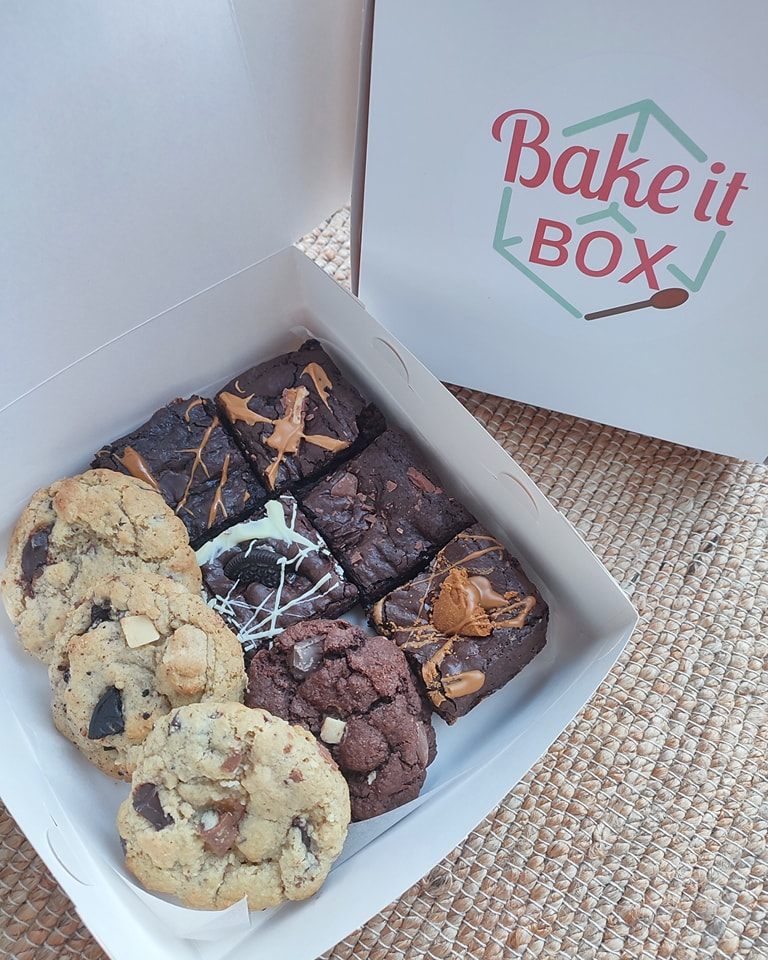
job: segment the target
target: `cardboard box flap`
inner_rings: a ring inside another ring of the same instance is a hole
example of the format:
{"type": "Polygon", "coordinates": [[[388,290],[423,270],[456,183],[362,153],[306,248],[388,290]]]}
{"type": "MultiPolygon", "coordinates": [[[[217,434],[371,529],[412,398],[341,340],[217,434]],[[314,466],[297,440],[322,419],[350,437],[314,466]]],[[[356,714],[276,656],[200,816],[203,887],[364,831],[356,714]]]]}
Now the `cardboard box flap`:
{"type": "Polygon", "coordinates": [[[3,185],[0,308],[16,350],[4,351],[0,373],[0,408],[91,350],[294,241],[344,202],[350,192],[360,31],[360,4],[274,0],[143,0],[121,5],[102,0],[82,6],[33,0],[23,4],[5,4],[0,12],[0,72],[3,185]]]}
{"type": "Polygon", "coordinates": [[[762,11],[748,0],[726,10],[685,1],[671,7],[659,0],[617,12],[608,0],[575,5],[563,0],[525,7],[493,0],[444,4],[432,0],[416,5],[393,0],[374,9],[358,291],[368,309],[442,379],[690,446],[760,461],[768,454],[768,382],[763,371],[768,342],[762,295],[762,227],[768,212],[765,62],[754,26],[762,11]]]}

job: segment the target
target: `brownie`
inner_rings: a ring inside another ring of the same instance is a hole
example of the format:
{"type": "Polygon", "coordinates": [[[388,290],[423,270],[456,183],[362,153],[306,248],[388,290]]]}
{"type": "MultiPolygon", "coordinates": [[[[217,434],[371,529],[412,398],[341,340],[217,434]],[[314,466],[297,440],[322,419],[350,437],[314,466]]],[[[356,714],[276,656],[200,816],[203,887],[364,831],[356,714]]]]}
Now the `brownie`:
{"type": "Polygon", "coordinates": [[[280,493],[298,481],[311,479],[357,451],[384,427],[383,416],[374,405],[368,403],[342,373],[317,341],[308,339],[299,349],[261,363],[245,371],[228,383],[216,396],[217,406],[268,490],[280,493]]]}
{"type": "Polygon", "coordinates": [[[270,649],[258,652],[249,665],[246,705],[259,708],[309,730],[327,747],[348,783],[353,820],[364,820],[389,811],[417,797],[426,778],[426,768],[436,755],[436,740],[430,710],[419,691],[405,656],[392,641],[343,620],[314,620],[295,625],[278,636],[270,649]]]}
{"type": "Polygon", "coordinates": [[[348,576],[360,588],[362,601],[368,605],[411,577],[429,561],[439,549],[458,532],[473,523],[474,519],[460,502],[446,493],[437,474],[426,462],[413,441],[400,431],[389,428],[358,455],[309,487],[297,493],[303,509],[326,540],[348,576]]]}
{"type": "Polygon", "coordinates": [[[434,710],[451,724],[514,677],[545,645],[549,610],[540,593],[508,550],[479,523],[462,532],[439,552],[428,568],[412,581],[384,597],[369,610],[369,622],[376,629],[392,639],[403,649],[430,699],[434,710]]]}
{"type": "Polygon", "coordinates": [[[138,477],[151,484],[184,522],[193,546],[232,523],[242,519],[266,501],[266,493],[229,433],[222,425],[213,401],[193,395],[185,399],[177,399],[155,412],[149,420],[133,432],[105,446],[95,454],[91,467],[110,469],[138,477]]]}
{"type": "Polygon", "coordinates": [[[311,527],[291,495],[270,501],[252,518],[230,528],[198,549],[197,554],[209,603],[223,618],[238,636],[247,657],[271,641],[281,630],[299,621],[314,617],[335,617],[347,611],[359,601],[357,588],[345,579],[343,572],[318,533],[311,527]]]}

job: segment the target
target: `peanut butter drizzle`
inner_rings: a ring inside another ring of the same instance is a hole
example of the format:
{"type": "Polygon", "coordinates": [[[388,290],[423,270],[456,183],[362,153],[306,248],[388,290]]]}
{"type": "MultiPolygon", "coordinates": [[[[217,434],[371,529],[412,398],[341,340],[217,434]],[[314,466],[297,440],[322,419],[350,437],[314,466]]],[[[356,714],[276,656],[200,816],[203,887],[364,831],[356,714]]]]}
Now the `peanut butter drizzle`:
{"type": "Polygon", "coordinates": [[[227,453],[222,469],[221,479],[215,491],[209,512],[208,519],[208,526],[210,527],[214,525],[217,516],[221,514],[222,518],[227,518],[227,512],[223,497],[223,489],[227,481],[231,455],[227,453]]]}
{"type": "MultiPolygon", "coordinates": [[[[214,431],[219,424],[219,418],[214,416],[210,424],[206,429],[198,447],[181,450],[180,453],[188,453],[193,455],[193,460],[188,479],[184,492],[176,507],[177,513],[186,507],[189,496],[198,468],[202,469],[206,476],[211,476],[203,459],[203,453],[214,431]]],[[[223,500],[221,500],[221,491],[226,479],[224,474],[214,497],[214,505],[209,516],[209,525],[212,521],[211,516],[215,517],[217,499],[220,503],[223,511],[222,515],[226,518],[226,511],[223,507],[223,500]]],[[[199,401],[194,401],[188,406],[185,417],[188,423],[190,419],[189,412],[199,401]]],[[[229,458],[228,454],[225,464],[225,473],[229,458]]]]}
{"type": "Polygon", "coordinates": [[[131,475],[150,484],[155,491],[160,492],[160,485],[152,473],[143,457],[132,446],[126,446],[122,456],[117,457],[118,461],[128,470],[131,475]]]}
{"type": "Polygon", "coordinates": [[[300,376],[307,374],[312,380],[316,390],[320,398],[326,407],[330,410],[330,406],[328,397],[333,388],[332,382],[321,365],[313,361],[306,365],[302,371],[300,376]]]}
{"type": "Polygon", "coordinates": [[[249,425],[264,423],[273,424],[273,432],[264,440],[265,444],[275,450],[277,455],[267,469],[266,478],[271,488],[274,489],[280,466],[287,454],[296,455],[302,440],[333,452],[337,452],[348,447],[351,442],[327,436],[304,433],[306,409],[306,401],[310,392],[304,385],[294,388],[286,388],[281,395],[284,416],[276,420],[271,420],[253,412],[248,406],[248,402],[253,398],[253,394],[246,398],[240,398],[230,393],[221,394],[220,400],[233,422],[242,421],[249,425]]]}

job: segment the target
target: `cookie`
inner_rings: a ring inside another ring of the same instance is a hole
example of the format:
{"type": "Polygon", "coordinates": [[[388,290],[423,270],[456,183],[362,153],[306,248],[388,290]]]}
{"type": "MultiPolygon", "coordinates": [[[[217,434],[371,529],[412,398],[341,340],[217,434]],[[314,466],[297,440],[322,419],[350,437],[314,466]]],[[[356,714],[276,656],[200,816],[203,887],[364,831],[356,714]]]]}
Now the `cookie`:
{"type": "Polygon", "coordinates": [[[245,897],[251,911],[309,897],[320,888],[344,843],[349,821],[349,798],[346,783],[326,750],[307,732],[261,710],[253,710],[236,703],[206,704],[181,707],[159,722],[145,742],[133,779],[131,793],[118,809],[117,826],[124,845],[127,867],[147,889],[176,896],[185,906],[221,910],[245,897]]]}
{"type": "Polygon", "coordinates": [[[37,490],[22,513],[12,533],[0,588],[4,605],[24,647],[44,662],[50,662],[54,638],[69,613],[97,578],[114,573],[146,570],[177,580],[194,594],[201,590],[201,575],[183,523],[151,487],[135,478],[103,468],[56,481],[50,487],[37,490]]]}
{"type": "Polygon", "coordinates": [[[425,779],[427,766],[436,756],[436,742],[429,708],[422,699],[403,653],[390,639],[374,635],[344,620],[313,620],[288,628],[275,639],[271,649],[258,652],[250,663],[245,703],[306,727],[327,746],[349,784],[353,821],[366,820],[400,806],[418,796],[425,779]]]}
{"type": "Polygon", "coordinates": [[[140,746],[155,722],[175,707],[197,701],[242,700],[245,678],[243,655],[237,638],[203,599],[168,578],[150,574],[122,574],[98,580],[67,619],[55,643],[50,671],[54,725],[94,764],[110,776],[129,780],[140,746]]]}

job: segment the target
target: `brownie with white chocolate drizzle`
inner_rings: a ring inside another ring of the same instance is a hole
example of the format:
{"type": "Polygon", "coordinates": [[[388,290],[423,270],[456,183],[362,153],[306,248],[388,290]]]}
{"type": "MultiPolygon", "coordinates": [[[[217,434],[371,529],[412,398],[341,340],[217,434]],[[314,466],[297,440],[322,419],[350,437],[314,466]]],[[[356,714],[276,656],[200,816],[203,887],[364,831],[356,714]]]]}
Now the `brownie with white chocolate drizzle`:
{"type": "Polygon", "coordinates": [[[280,493],[297,483],[311,479],[358,451],[384,428],[384,418],[375,406],[367,402],[353,384],[349,382],[317,340],[307,340],[299,349],[276,357],[252,367],[231,380],[215,397],[218,408],[269,492],[280,493]]]}
{"type": "Polygon", "coordinates": [[[539,653],[546,643],[548,608],[540,593],[508,550],[479,523],[460,533],[440,551],[427,569],[418,577],[381,599],[368,612],[371,626],[391,638],[403,649],[438,715],[451,724],[466,714],[482,700],[502,687],[539,653]]]}
{"type": "Polygon", "coordinates": [[[95,454],[91,467],[110,469],[142,479],[159,492],[184,523],[193,546],[229,525],[246,517],[265,502],[267,494],[230,434],[223,426],[212,400],[193,395],[184,399],[176,399],[157,411],[144,424],[125,436],[106,445],[95,454]]]}
{"type": "Polygon", "coordinates": [[[269,502],[252,518],[228,529],[198,549],[196,556],[201,569],[209,605],[219,613],[239,638],[247,659],[264,646],[268,646],[275,636],[292,624],[316,617],[335,617],[351,609],[358,600],[358,589],[345,579],[343,572],[319,534],[311,527],[291,495],[287,494],[269,502]]]}

